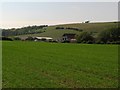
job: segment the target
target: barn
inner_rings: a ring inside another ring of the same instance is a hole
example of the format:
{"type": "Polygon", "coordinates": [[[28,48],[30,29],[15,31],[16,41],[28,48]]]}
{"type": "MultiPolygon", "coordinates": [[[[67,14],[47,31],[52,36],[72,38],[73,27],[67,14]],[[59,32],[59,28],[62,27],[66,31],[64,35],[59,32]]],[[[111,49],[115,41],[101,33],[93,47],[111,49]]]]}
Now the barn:
{"type": "Polygon", "coordinates": [[[49,42],[53,40],[53,38],[49,37],[35,37],[35,40],[33,41],[44,41],[49,42]]]}
{"type": "Polygon", "coordinates": [[[76,40],[75,37],[76,34],[64,33],[66,34],[63,34],[62,38],[62,42],[72,42],[70,41],[76,40]]]}

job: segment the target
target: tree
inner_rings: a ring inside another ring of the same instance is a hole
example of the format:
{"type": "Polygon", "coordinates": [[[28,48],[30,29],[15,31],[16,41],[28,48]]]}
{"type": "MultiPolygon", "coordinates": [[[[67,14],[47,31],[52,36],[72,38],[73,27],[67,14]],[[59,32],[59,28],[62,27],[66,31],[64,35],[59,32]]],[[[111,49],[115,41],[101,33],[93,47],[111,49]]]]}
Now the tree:
{"type": "Polygon", "coordinates": [[[98,41],[101,43],[105,43],[103,44],[107,43],[107,42],[110,38],[110,33],[107,29],[107,31],[103,31],[99,34],[98,39],[98,41]]]}
{"type": "Polygon", "coordinates": [[[85,21],[85,23],[90,23],[90,21],[85,21]]]}
{"type": "Polygon", "coordinates": [[[77,42],[80,43],[94,43],[94,39],[90,33],[86,32],[82,32],[78,37],[77,35],[77,42]]]}
{"type": "Polygon", "coordinates": [[[113,43],[114,42],[115,43],[120,42],[120,28],[112,28],[101,32],[98,37],[99,42],[102,43],[106,43],[104,44],[109,43],[113,43]]]}
{"type": "Polygon", "coordinates": [[[13,41],[12,38],[6,37],[2,37],[2,40],[11,41],[13,41]]]}
{"type": "Polygon", "coordinates": [[[43,29],[49,25],[43,25],[41,26],[31,26],[19,28],[14,29],[16,28],[8,29],[2,29],[2,36],[7,36],[5,37],[12,36],[21,35],[25,34],[29,34],[42,33],[43,29]]]}

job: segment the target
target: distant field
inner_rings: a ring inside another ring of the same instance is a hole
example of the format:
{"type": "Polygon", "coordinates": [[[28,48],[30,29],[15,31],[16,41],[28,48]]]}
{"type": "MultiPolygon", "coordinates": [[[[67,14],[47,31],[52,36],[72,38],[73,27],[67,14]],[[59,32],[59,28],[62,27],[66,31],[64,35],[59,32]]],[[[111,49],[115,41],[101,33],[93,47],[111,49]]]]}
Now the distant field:
{"type": "Polygon", "coordinates": [[[50,26],[43,30],[45,31],[45,32],[38,34],[33,34],[23,35],[19,35],[23,37],[24,36],[46,36],[51,37],[55,39],[57,39],[61,38],[64,33],[71,33],[80,34],[81,32],[73,30],[63,29],[65,30],[61,29],[57,30],[56,27],[64,27],[64,28],[68,27],[82,29],[83,31],[92,32],[93,32],[93,35],[96,36],[102,31],[103,31],[110,28],[117,27],[118,25],[118,23],[110,22],[104,22],[100,23],[78,23],[66,24],[60,25],[50,26]]]}
{"type": "Polygon", "coordinates": [[[3,52],[2,50],[3,58],[3,88],[16,88],[20,87],[25,88],[54,88],[63,87],[68,88],[72,87],[73,88],[77,87],[81,88],[90,87],[102,88],[109,87],[113,88],[114,87],[118,87],[118,46],[116,45],[98,45],[80,44],[76,44],[50,43],[30,42],[14,42],[16,41],[11,42],[7,41],[9,42],[3,42],[3,52]]]}

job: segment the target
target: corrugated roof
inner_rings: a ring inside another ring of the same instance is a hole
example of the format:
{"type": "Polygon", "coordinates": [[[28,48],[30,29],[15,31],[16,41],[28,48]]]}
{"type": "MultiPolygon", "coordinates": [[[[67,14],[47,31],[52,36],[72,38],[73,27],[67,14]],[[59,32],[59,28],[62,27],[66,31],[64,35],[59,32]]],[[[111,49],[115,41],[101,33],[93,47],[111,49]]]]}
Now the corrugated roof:
{"type": "Polygon", "coordinates": [[[35,37],[38,39],[52,39],[54,38],[48,37],[35,37]]]}

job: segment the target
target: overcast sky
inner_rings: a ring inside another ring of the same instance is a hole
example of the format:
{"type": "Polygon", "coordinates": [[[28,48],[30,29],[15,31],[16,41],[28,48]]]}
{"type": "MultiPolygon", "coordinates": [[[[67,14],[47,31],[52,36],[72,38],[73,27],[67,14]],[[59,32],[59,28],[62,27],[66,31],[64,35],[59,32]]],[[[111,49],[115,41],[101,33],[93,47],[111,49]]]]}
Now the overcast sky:
{"type": "Polygon", "coordinates": [[[51,25],[67,23],[78,23],[82,22],[86,20],[90,20],[92,22],[106,22],[117,21],[118,19],[118,3],[116,2],[75,2],[77,3],[73,2],[5,2],[1,4],[1,19],[3,20],[0,20],[0,28],[6,28],[21,27],[31,25],[39,25],[46,24],[51,25]]]}

